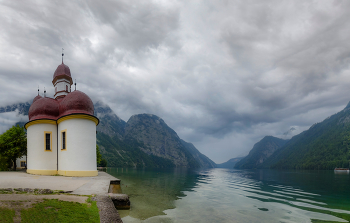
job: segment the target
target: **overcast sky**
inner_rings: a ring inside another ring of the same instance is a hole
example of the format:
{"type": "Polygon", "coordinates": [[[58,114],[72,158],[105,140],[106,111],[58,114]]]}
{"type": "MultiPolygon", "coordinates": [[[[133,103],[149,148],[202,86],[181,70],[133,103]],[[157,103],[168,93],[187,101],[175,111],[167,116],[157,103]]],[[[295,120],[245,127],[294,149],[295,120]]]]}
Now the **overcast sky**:
{"type": "Polygon", "coordinates": [[[246,155],[255,143],[267,135],[282,137],[283,133],[295,126],[294,134],[308,128],[313,124],[321,121],[344,108],[350,99],[350,1],[291,1],[232,0],[198,1],[132,1],[128,0],[122,1],[9,1],[0,1],[0,106],[32,100],[36,96],[38,85],[42,94],[44,86],[49,95],[53,95],[54,89],[51,83],[54,71],[61,62],[61,49],[64,48],[64,61],[70,68],[73,79],[77,79],[77,89],[87,93],[94,101],[99,100],[109,105],[126,122],[132,114],[147,113],[158,115],[186,141],[192,142],[201,152],[219,164],[237,156],[246,155]]]}

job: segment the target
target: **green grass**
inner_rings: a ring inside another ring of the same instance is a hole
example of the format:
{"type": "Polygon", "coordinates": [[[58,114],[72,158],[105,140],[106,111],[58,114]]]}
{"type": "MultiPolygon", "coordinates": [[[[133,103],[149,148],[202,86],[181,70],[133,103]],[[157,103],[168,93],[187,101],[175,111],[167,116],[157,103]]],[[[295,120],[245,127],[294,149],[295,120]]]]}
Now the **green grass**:
{"type": "Polygon", "coordinates": [[[13,222],[13,218],[15,215],[15,211],[13,209],[3,208],[0,207],[0,222],[3,223],[9,223],[13,222]]]}
{"type": "Polygon", "coordinates": [[[0,189],[0,194],[11,194],[14,192],[10,191],[9,191],[5,189],[0,189]]]}
{"type": "Polygon", "coordinates": [[[46,198],[43,202],[35,204],[32,208],[26,209],[21,210],[21,214],[22,222],[26,223],[37,222],[35,223],[48,222],[52,223],[57,222],[93,222],[100,223],[99,212],[96,203],[97,202],[89,200],[91,203],[87,204],[83,204],[75,202],[60,201],[56,199],[52,199],[48,200],[46,198]]]}

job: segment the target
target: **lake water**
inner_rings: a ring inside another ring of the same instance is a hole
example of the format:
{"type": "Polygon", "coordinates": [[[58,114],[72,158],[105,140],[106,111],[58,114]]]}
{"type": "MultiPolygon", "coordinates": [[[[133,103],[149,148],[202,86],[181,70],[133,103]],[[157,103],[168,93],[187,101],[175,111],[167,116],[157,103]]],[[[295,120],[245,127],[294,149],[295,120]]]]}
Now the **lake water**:
{"type": "Polygon", "coordinates": [[[124,223],[135,222],[227,222],[265,222],[269,223],[276,222],[348,222],[350,218],[350,177],[346,174],[336,174],[332,171],[290,171],[268,170],[249,170],[216,169],[199,170],[177,169],[152,169],[108,168],[107,172],[121,180],[122,192],[129,195],[131,203],[131,210],[118,210],[124,223]]]}

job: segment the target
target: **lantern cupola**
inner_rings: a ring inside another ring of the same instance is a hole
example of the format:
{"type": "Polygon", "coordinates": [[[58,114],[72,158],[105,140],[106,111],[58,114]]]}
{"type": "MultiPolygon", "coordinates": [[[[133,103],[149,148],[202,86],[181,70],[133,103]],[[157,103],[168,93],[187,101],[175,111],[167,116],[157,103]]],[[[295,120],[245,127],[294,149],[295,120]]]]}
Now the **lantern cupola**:
{"type": "Polygon", "coordinates": [[[52,82],[55,88],[55,93],[54,98],[56,99],[64,97],[69,93],[71,92],[71,86],[73,83],[69,67],[62,62],[63,63],[59,65],[54,73],[52,82]]]}

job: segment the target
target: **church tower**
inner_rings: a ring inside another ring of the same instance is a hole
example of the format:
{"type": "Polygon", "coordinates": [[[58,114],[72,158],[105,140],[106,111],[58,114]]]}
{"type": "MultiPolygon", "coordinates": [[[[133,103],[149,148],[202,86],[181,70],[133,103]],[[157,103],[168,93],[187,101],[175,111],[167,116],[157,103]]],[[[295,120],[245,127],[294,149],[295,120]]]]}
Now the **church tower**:
{"type": "Polygon", "coordinates": [[[56,99],[65,97],[67,94],[71,92],[71,86],[73,83],[69,67],[62,62],[63,63],[59,65],[56,70],[53,77],[53,81],[52,82],[55,88],[55,93],[54,98],[56,99]]]}

